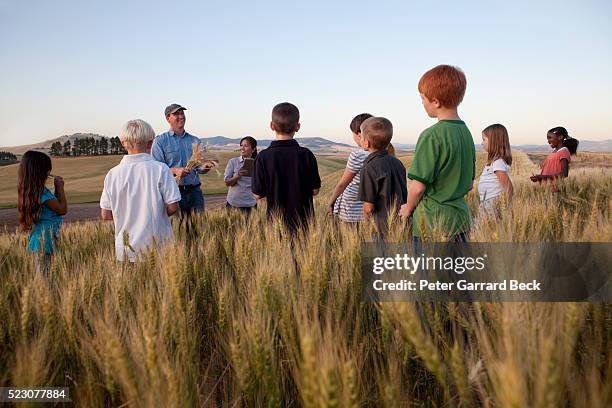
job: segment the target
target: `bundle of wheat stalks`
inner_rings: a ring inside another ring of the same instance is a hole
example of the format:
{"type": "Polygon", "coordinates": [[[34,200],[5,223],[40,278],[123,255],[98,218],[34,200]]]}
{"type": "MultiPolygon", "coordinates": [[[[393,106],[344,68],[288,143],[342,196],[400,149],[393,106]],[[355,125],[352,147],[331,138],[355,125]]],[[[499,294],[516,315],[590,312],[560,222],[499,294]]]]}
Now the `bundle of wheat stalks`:
{"type": "MultiPolygon", "coordinates": [[[[206,148],[200,143],[192,143],[192,155],[184,168],[186,172],[190,173],[194,170],[201,166],[205,166],[203,167],[209,169],[215,168],[219,164],[219,160],[205,160],[205,156],[206,148]]],[[[177,183],[182,179],[181,174],[175,176],[177,183]]]]}

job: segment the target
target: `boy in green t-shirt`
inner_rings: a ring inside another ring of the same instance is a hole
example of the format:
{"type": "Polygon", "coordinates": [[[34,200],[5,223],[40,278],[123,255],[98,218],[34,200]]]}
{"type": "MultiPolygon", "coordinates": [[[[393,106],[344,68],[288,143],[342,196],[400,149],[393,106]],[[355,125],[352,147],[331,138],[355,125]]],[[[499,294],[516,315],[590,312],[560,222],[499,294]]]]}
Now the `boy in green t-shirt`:
{"type": "Polygon", "coordinates": [[[465,241],[470,224],[470,214],[464,196],[472,189],[475,171],[475,147],[470,131],[458,115],[457,108],[463,98],[466,88],[466,78],[463,72],[458,68],[446,65],[440,65],[425,73],[419,81],[418,88],[427,114],[438,119],[436,124],[424,130],[419,137],[411,166],[408,171],[409,185],[407,202],[400,208],[400,216],[411,217],[414,212],[413,227],[413,236],[417,239],[431,237],[434,232],[441,233],[451,241],[465,241]]]}

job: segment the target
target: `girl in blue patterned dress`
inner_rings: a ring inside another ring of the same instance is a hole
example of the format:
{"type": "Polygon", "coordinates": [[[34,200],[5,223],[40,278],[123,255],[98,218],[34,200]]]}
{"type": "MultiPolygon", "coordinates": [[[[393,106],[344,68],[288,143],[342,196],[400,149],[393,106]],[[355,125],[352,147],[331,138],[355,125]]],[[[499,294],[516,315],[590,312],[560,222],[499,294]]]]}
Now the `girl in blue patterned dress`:
{"type": "Polygon", "coordinates": [[[51,255],[55,252],[56,241],[63,217],[67,212],[67,203],[64,190],[64,180],[58,176],[54,177],[55,194],[46,188],[45,184],[50,175],[52,167],[50,156],[38,151],[27,151],[21,158],[18,177],[18,208],[20,228],[25,232],[29,232],[28,251],[43,255],[43,270],[48,270],[51,255]]]}

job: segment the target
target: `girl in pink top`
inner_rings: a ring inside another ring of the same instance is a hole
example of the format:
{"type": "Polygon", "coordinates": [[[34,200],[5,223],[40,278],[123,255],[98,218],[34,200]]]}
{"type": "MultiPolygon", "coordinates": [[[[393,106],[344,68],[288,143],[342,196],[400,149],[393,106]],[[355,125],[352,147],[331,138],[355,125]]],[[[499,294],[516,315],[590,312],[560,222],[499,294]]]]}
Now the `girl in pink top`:
{"type": "Polygon", "coordinates": [[[566,178],[569,174],[569,164],[571,160],[571,155],[576,154],[579,141],[569,136],[567,130],[563,127],[556,127],[548,131],[547,136],[547,140],[553,151],[545,160],[540,174],[529,177],[533,182],[550,181],[552,191],[557,192],[558,190],[555,180],[558,178],[566,178]]]}

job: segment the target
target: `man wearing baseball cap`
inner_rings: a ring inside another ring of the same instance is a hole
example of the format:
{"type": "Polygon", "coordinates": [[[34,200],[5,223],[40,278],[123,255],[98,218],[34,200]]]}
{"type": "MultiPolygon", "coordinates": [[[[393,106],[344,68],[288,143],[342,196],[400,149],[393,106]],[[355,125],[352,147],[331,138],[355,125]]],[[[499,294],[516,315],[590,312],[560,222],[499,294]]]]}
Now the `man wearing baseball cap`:
{"type": "Polygon", "coordinates": [[[164,109],[165,117],[170,126],[170,130],[156,137],[153,144],[151,152],[153,158],[168,165],[172,173],[176,176],[180,175],[179,190],[181,195],[181,199],[179,205],[181,212],[181,222],[185,216],[189,217],[192,212],[204,211],[204,199],[200,185],[199,173],[205,174],[211,169],[197,169],[190,172],[185,171],[185,167],[192,154],[192,143],[200,143],[200,139],[190,134],[185,131],[185,112],[186,108],[178,104],[171,104],[164,109]]]}

